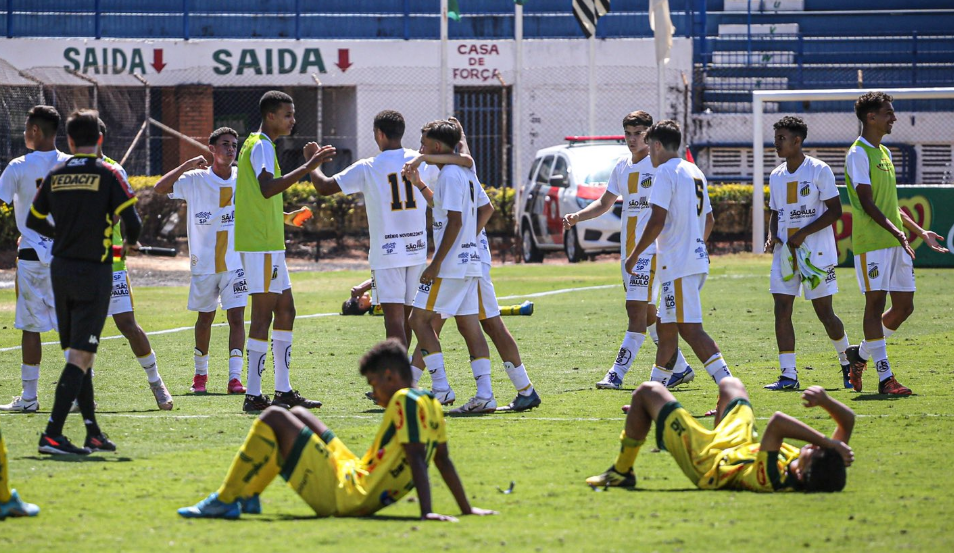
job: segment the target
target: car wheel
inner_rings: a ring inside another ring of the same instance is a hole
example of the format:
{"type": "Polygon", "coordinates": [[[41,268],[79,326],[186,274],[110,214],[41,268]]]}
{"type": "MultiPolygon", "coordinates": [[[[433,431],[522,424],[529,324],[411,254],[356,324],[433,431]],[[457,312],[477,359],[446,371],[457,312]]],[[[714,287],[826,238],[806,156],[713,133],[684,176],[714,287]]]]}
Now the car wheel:
{"type": "Polygon", "coordinates": [[[529,227],[524,227],[522,231],[522,255],[524,263],[537,263],[541,262],[543,258],[543,254],[537,247],[529,227]]]}
{"type": "Polygon", "coordinates": [[[577,231],[575,227],[573,227],[566,231],[564,238],[564,248],[567,258],[570,263],[576,263],[582,260],[586,256],[579,243],[577,231]]]}

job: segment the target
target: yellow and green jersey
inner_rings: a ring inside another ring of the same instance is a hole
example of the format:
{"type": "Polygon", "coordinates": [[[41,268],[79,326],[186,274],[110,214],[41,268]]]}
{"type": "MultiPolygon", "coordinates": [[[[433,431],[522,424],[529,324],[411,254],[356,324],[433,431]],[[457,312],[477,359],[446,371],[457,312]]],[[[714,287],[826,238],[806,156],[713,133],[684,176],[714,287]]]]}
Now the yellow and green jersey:
{"type": "Polygon", "coordinates": [[[739,489],[760,492],[794,491],[795,477],[788,472],[788,467],[799,455],[799,449],[783,443],[779,452],[766,452],[760,450],[760,444],[752,442],[725,450],[720,454],[710,470],[696,483],[700,489],[739,489]]]}
{"type": "MultiPolygon", "coordinates": [[[[122,256],[123,238],[121,230],[121,225],[118,217],[113,228],[112,233],[112,248],[113,272],[126,271],[126,267],[125,260],[122,256]]],[[[128,180],[127,174],[123,167],[117,162],[109,157],[104,155],[102,159],[104,163],[111,165],[115,168],[128,180]]]]}
{"type": "Polygon", "coordinates": [[[258,252],[281,251],[285,249],[284,241],[283,198],[281,193],[269,198],[264,198],[257,178],[266,164],[273,163],[273,176],[277,178],[282,175],[274,145],[267,135],[259,132],[250,134],[243,144],[239,154],[235,201],[235,250],[241,252],[258,252]]]}
{"type": "MultiPolygon", "coordinates": [[[[874,204],[897,229],[903,230],[898,201],[895,169],[888,150],[883,144],[876,148],[859,138],[852,145],[849,156],[853,155],[852,151],[863,151],[868,157],[870,183],[874,204]]],[[[872,251],[899,246],[898,240],[876,222],[863,210],[849,172],[846,170],[847,191],[853,212],[852,227],[852,250],[855,256],[872,251]]]]}

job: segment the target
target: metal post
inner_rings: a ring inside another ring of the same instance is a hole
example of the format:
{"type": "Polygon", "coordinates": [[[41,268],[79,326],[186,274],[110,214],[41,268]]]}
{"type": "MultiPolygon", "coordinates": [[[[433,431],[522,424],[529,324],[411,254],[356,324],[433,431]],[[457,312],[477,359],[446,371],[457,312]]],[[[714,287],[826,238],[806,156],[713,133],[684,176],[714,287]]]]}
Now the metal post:
{"type": "Polygon", "coordinates": [[[512,124],[513,150],[512,149],[513,170],[511,178],[511,185],[515,191],[513,210],[513,216],[517,228],[512,229],[515,234],[519,225],[519,218],[521,207],[521,196],[523,173],[523,134],[522,130],[523,116],[522,108],[523,84],[522,80],[523,58],[523,4],[515,4],[514,38],[515,44],[515,68],[512,87],[512,107],[513,111],[512,124]]]}
{"type": "Polygon", "coordinates": [[[595,32],[594,35],[589,37],[588,42],[588,47],[589,58],[588,63],[589,77],[588,102],[589,106],[588,115],[588,133],[591,137],[596,135],[596,125],[595,121],[596,113],[596,79],[596,59],[595,32]]]}
{"type": "Polygon", "coordinates": [[[323,93],[322,84],[317,74],[313,73],[312,76],[316,84],[316,93],[317,97],[316,108],[316,142],[321,146],[323,139],[323,93]]]}
{"type": "Polygon", "coordinates": [[[448,36],[448,0],[441,0],[440,41],[440,99],[441,117],[445,118],[449,115],[448,111],[447,100],[448,85],[447,80],[448,61],[447,58],[448,36]]]}
{"type": "Polygon", "coordinates": [[[758,93],[753,91],[753,100],[752,104],[753,114],[753,171],[752,178],[753,184],[752,207],[752,252],[757,254],[761,252],[764,241],[764,191],[763,187],[764,167],[764,148],[762,127],[763,123],[763,102],[758,93]]]}
{"type": "MultiPolygon", "coordinates": [[[[145,134],[145,147],[146,165],[145,169],[147,175],[151,175],[151,125],[146,125],[145,134]]],[[[145,92],[145,113],[147,120],[151,115],[151,89],[147,82],[145,92]]]]}

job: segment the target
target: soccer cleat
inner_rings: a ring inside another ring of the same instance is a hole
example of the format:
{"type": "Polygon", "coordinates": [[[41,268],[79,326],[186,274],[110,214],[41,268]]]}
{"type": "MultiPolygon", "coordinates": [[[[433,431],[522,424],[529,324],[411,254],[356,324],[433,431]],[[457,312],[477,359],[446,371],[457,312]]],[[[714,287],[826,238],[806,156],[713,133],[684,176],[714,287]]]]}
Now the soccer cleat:
{"type": "Polygon", "coordinates": [[[519,412],[529,410],[538,406],[543,402],[534,388],[530,394],[525,396],[518,394],[510,404],[506,406],[498,408],[497,411],[502,411],[519,412]]]}
{"type": "Polygon", "coordinates": [[[715,417],[718,412],[717,408],[716,408],[706,411],[703,415],[703,417],[715,417]]]}
{"type": "Polygon", "coordinates": [[[862,392],[862,374],[868,363],[860,357],[859,346],[849,346],[845,352],[849,362],[849,382],[854,390],[858,392],[862,392]]]}
{"type": "Polygon", "coordinates": [[[255,396],[246,394],[243,406],[243,411],[247,413],[258,413],[268,408],[272,404],[268,396],[263,394],[264,395],[255,396]]]}
{"type": "Polygon", "coordinates": [[[102,433],[96,436],[87,436],[84,443],[84,447],[88,449],[92,452],[102,451],[111,452],[115,452],[117,448],[115,444],[110,440],[106,434],[102,433]]]}
{"type": "Polygon", "coordinates": [[[621,407],[622,411],[624,414],[628,414],[629,410],[630,410],[631,406],[630,404],[626,404],[621,407]]]}
{"type": "Polygon", "coordinates": [[[261,514],[262,510],[261,507],[260,496],[259,494],[255,494],[250,497],[237,499],[241,508],[241,512],[247,514],[261,514]]]}
{"type": "Polygon", "coordinates": [[[531,316],[534,311],[534,302],[527,300],[519,306],[519,314],[523,316],[531,316]]]}
{"type": "Polygon", "coordinates": [[[843,379],[844,388],[849,389],[853,388],[852,384],[850,380],[850,365],[846,364],[847,365],[841,365],[841,368],[843,379]]]}
{"type": "Polygon", "coordinates": [[[596,389],[620,389],[623,382],[621,377],[614,371],[610,369],[606,374],[602,380],[596,383],[596,389]]]}
{"type": "Polygon", "coordinates": [[[230,503],[219,502],[217,493],[213,492],[210,496],[193,506],[181,508],[177,510],[179,515],[186,518],[221,518],[233,520],[240,518],[241,510],[240,502],[237,500],[230,503]]]}
{"type": "Polygon", "coordinates": [[[33,413],[38,411],[39,407],[38,398],[28,399],[23,398],[20,396],[14,396],[12,402],[8,404],[0,405],[0,411],[14,412],[33,413]]]}
{"type": "MultiPolygon", "coordinates": [[[[70,409],[70,413],[79,413],[80,411],[79,405],[77,400],[74,400],[72,404],[70,409]]],[[[98,403],[94,401],[94,410],[98,409],[98,403]]]]}
{"type": "Polygon", "coordinates": [[[601,474],[587,478],[586,483],[592,487],[615,487],[634,488],[636,485],[636,476],[631,468],[628,473],[624,474],[616,471],[615,467],[612,466],[601,474]]]}
{"type": "Polygon", "coordinates": [[[497,401],[492,397],[487,399],[474,396],[466,403],[462,406],[452,410],[448,413],[457,415],[493,413],[497,407],[497,401]]]}
{"type": "Polygon", "coordinates": [[[376,404],[377,402],[374,395],[373,391],[366,391],[364,397],[368,400],[376,404]]]}
{"type": "Polygon", "coordinates": [[[20,498],[16,489],[12,489],[10,499],[4,503],[0,503],[0,520],[10,517],[30,517],[35,516],[41,511],[37,505],[25,502],[20,498]]]}
{"type": "Polygon", "coordinates": [[[881,394],[905,396],[912,395],[912,390],[902,385],[896,380],[894,376],[891,376],[879,383],[878,393],[881,394]]]}
{"type": "Polygon", "coordinates": [[[432,389],[431,392],[438,401],[444,406],[452,405],[455,402],[456,398],[454,391],[450,388],[444,390],[440,390],[432,389]]]}
{"type": "Polygon", "coordinates": [[[773,391],[794,390],[798,390],[800,386],[799,380],[781,376],[777,382],[764,386],[764,389],[773,391]]]}
{"type": "Polygon", "coordinates": [[[172,410],[173,406],[173,399],[161,378],[159,380],[153,383],[149,383],[150,389],[154,396],[157,404],[160,410],[172,410]]]}
{"type": "Polygon", "coordinates": [[[228,394],[245,394],[247,390],[239,378],[233,378],[228,381],[227,390],[228,394]]]}
{"type": "Polygon", "coordinates": [[[42,433],[39,441],[38,452],[41,453],[55,455],[89,455],[92,451],[86,447],[80,448],[73,445],[65,436],[53,437],[49,436],[45,433],[42,433]]]}
{"type": "Polygon", "coordinates": [[[672,375],[666,384],[667,389],[672,389],[682,384],[686,384],[694,379],[695,375],[694,371],[689,367],[687,366],[686,370],[672,375]]]}
{"type": "Polygon", "coordinates": [[[288,409],[296,406],[300,406],[310,410],[322,407],[322,402],[316,400],[312,400],[302,397],[297,390],[292,390],[287,392],[276,391],[273,399],[272,404],[278,406],[282,406],[288,409]]]}
{"type": "Polygon", "coordinates": [[[207,393],[207,385],[208,375],[202,375],[196,374],[193,378],[193,382],[190,388],[190,392],[198,394],[203,394],[207,393]]]}

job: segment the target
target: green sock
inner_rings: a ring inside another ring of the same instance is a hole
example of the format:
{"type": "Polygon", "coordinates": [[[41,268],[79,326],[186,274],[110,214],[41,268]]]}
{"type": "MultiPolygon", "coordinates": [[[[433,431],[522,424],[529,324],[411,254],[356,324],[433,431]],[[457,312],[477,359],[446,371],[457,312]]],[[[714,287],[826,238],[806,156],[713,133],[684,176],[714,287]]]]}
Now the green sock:
{"type": "Polygon", "coordinates": [[[645,438],[641,440],[637,440],[627,437],[625,430],[621,433],[620,440],[621,444],[620,451],[614,465],[614,469],[621,474],[626,474],[631,470],[638,455],[640,447],[645,443],[645,438]]]}

